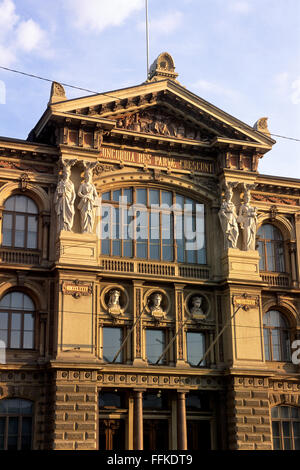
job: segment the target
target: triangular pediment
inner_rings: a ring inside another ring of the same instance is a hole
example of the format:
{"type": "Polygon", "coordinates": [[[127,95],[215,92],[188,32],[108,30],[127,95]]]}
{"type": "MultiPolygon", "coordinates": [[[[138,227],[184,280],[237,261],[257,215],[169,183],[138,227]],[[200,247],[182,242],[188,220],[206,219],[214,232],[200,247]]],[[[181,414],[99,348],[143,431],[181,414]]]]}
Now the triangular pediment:
{"type": "Polygon", "coordinates": [[[164,80],[155,82],[147,82],[138,86],[70,100],[49,102],[48,108],[34,130],[36,136],[51,118],[57,114],[92,120],[107,119],[113,122],[116,129],[142,134],[157,135],[175,139],[185,139],[206,142],[218,138],[254,144],[269,150],[275,142],[267,133],[260,132],[254,128],[242,122],[190,92],[181,85],[170,80],[164,80]]]}

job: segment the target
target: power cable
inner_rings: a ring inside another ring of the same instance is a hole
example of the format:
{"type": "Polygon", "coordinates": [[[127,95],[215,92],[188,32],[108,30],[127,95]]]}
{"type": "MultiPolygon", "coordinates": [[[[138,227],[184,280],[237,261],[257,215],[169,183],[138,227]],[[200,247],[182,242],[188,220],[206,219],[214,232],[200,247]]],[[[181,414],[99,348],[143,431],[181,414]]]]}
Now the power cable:
{"type": "MultiPolygon", "coordinates": [[[[123,99],[118,97],[117,97],[109,93],[96,91],[73,85],[62,82],[58,82],[63,86],[83,91],[97,95],[102,95],[107,96],[120,101],[123,99]]],[[[37,79],[53,83],[55,80],[39,76],[34,74],[30,74],[22,71],[17,70],[2,66],[0,66],[0,70],[1,69],[26,76],[37,79]]],[[[270,133],[271,136],[277,137],[289,140],[300,142],[300,139],[285,136],[276,134],[270,133]]],[[[239,129],[243,129],[242,127],[238,127],[239,129]]]]}

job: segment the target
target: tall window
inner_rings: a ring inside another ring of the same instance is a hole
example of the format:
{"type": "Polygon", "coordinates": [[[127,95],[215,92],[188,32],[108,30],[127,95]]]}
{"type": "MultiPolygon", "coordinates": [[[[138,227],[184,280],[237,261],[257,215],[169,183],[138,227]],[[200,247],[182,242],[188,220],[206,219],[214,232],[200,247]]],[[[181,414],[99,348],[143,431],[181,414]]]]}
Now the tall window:
{"type": "Polygon", "coordinates": [[[30,401],[19,399],[4,399],[0,401],[0,450],[29,450],[32,446],[32,423],[33,405],[30,401]]]}
{"type": "Polygon", "coordinates": [[[300,450],[300,408],[288,406],[278,406],[272,408],[271,414],[272,418],[273,450],[300,450]]]}
{"type": "MultiPolygon", "coordinates": [[[[156,364],[156,363],[165,349],[165,333],[163,330],[155,329],[146,329],[146,351],[147,359],[150,364],[156,364]]],[[[159,364],[165,363],[165,356],[160,359],[159,364]]]]}
{"type": "MultiPolygon", "coordinates": [[[[187,350],[187,360],[190,365],[197,366],[203,357],[205,353],[205,335],[200,332],[187,332],[186,336],[187,350]]],[[[205,366],[205,360],[201,362],[200,366],[205,366]]]]}
{"type": "Polygon", "coordinates": [[[259,229],[257,234],[259,238],[258,244],[258,248],[260,256],[260,270],[263,271],[281,272],[285,272],[284,253],[284,243],[282,235],[278,228],[270,224],[263,224],[259,229]]]}
{"type": "Polygon", "coordinates": [[[279,312],[275,310],[271,310],[264,315],[263,323],[264,333],[264,342],[265,356],[266,360],[271,361],[291,361],[291,356],[290,350],[291,344],[290,337],[289,328],[288,324],[284,316],[279,312]]]}
{"type": "Polygon", "coordinates": [[[0,302],[0,339],[5,343],[7,348],[12,349],[34,349],[34,328],[35,310],[34,305],[29,296],[21,292],[14,291],[5,295],[0,302]]]}
{"type": "MultiPolygon", "coordinates": [[[[103,327],[103,357],[104,361],[108,362],[112,362],[115,356],[119,350],[121,346],[122,342],[122,328],[107,327],[103,327]]],[[[123,351],[121,351],[118,356],[115,360],[116,364],[122,362],[123,358],[123,351]]]]}
{"type": "Polygon", "coordinates": [[[101,252],[105,255],[128,257],[134,257],[144,259],[206,264],[204,213],[204,205],[197,203],[193,200],[170,191],[148,188],[123,188],[103,193],[102,198],[101,252]]]}
{"type": "Polygon", "coordinates": [[[15,195],[10,197],[5,201],[3,215],[3,226],[2,230],[3,234],[2,243],[3,246],[18,248],[37,249],[38,219],[38,209],[35,203],[29,197],[22,195],[15,195]]]}

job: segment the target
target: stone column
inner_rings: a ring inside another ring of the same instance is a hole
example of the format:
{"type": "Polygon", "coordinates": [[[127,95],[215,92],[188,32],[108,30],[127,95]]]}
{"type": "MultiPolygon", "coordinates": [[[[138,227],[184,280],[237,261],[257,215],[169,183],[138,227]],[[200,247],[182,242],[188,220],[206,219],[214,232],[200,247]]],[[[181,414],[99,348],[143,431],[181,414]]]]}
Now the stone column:
{"type": "Polygon", "coordinates": [[[187,434],[186,413],[185,396],[186,392],[178,390],[177,393],[177,436],[178,450],[187,450],[187,434]]]}
{"type": "Polygon", "coordinates": [[[134,317],[135,327],[133,331],[133,366],[143,366],[145,365],[143,350],[143,334],[142,321],[143,299],[143,288],[142,290],[143,282],[141,281],[137,281],[133,280],[133,291],[134,317]]]}
{"type": "Polygon", "coordinates": [[[175,289],[174,290],[175,298],[176,318],[175,316],[176,321],[175,325],[176,329],[176,333],[175,352],[175,361],[177,367],[187,367],[186,358],[186,340],[183,326],[185,318],[184,315],[184,293],[183,295],[185,285],[181,284],[174,284],[175,289]]]}
{"type": "Polygon", "coordinates": [[[142,400],[143,396],[143,391],[139,390],[134,390],[135,395],[134,396],[134,450],[143,450],[143,404],[142,400]]]}
{"type": "Polygon", "coordinates": [[[291,268],[292,280],[291,278],[292,283],[292,287],[297,287],[297,281],[296,262],[296,241],[292,241],[290,242],[289,243],[289,251],[291,264],[291,268]]]}

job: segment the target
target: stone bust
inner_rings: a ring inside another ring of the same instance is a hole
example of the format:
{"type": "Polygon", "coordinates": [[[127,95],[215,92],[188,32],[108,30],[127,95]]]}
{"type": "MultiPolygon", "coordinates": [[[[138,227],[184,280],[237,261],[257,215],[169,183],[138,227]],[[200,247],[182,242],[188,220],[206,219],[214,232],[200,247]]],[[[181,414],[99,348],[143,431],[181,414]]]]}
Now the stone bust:
{"type": "Polygon", "coordinates": [[[199,295],[197,295],[192,297],[191,302],[190,313],[193,317],[197,318],[198,317],[203,317],[205,314],[203,310],[203,305],[202,307],[203,301],[203,297],[199,295]]]}
{"type": "Polygon", "coordinates": [[[107,306],[108,307],[108,311],[111,315],[116,316],[121,315],[119,314],[123,313],[123,309],[121,308],[120,301],[121,292],[117,289],[114,289],[109,291],[109,298],[107,306]]]}
{"type": "Polygon", "coordinates": [[[165,312],[162,307],[161,304],[163,297],[159,292],[156,292],[150,296],[150,312],[153,317],[159,319],[164,317],[165,316],[165,312]]]}

